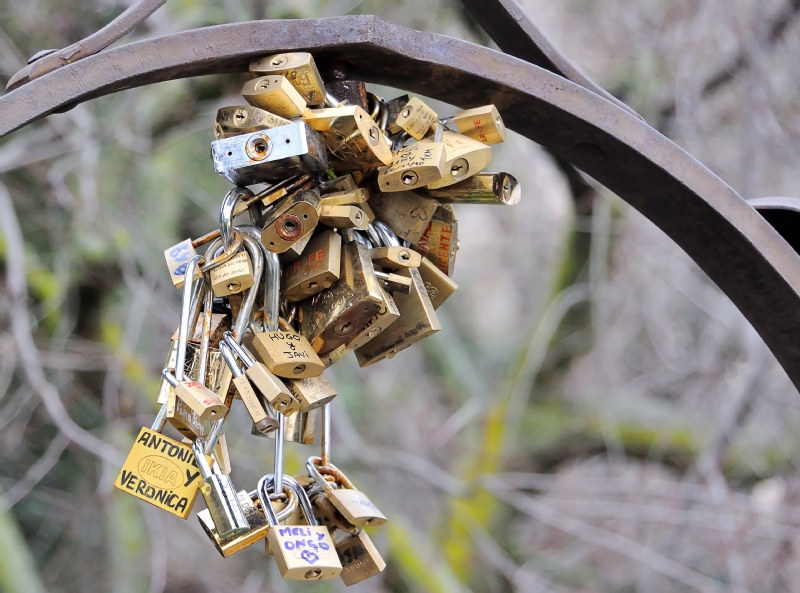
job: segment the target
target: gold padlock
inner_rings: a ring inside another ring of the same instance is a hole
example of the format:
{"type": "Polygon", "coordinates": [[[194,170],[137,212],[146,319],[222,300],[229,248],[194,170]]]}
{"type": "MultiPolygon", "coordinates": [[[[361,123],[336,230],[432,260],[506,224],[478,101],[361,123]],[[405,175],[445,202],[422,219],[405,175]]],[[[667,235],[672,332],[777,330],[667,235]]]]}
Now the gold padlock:
{"type": "Polygon", "coordinates": [[[291,378],[300,378],[315,377],[321,375],[325,368],[318,356],[304,336],[291,332],[275,331],[273,332],[260,332],[255,334],[252,343],[257,355],[272,373],[280,377],[291,378]]]}
{"type": "Polygon", "coordinates": [[[383,302],[382,292],[366,247],[354,241],[344,245],[342,249],[342,270],[340,280],[331,288],[323,291],[304,301],[302,305],[302,333],[309,341],[315,352],[323,356],[343,345],[349,344],[371,321],[383,302]]]}
{"type": "Polygon", "coordinates": [[[443,272],[449,276],[453,274],[458,246],[458,224],[451,205],[440,205],[437,209],[427,228],[414,247],[422,256],[430,260],[443,272]]]}
{"type": "Polygon", "coordinates": [[[298,302],[332,286],[339,279],[341,270],[341,235],[332,231],[324,231],[311,239],[303,255],[283,268],[282,291],[282,296],[291,302],[298,302]]]}
{"type": "Polygon", "coordinates": [[[381,169],[378,178],[378,186],[382,192],[399,192],[429,185],[439,180],[444,176],[446,159],[444,143],[439,142],[418,142],[394,152],[391,165],[381,169]]]}
{"type": "Polygon", "coordinates": [[[327,194],[321,198],[321,206],[341,206],[354,205],[359,207],[370,199],[370,194],[368,189],[364,188],[358,188],[354,189],[349,189],[327,194]]]}
{"type": "Polygon", "coordinates": [[[215,138],[220,139],[277,127],[291,123],[290,121],[260,108],[251,106],[231,106],[220,108],[217,112],[214,130],[215,138]]]}
{"type": "Polygon", "coordinates": [[[474,204],[497,205],[516,205],[521,199],[521,191],[518,181],[511,175],[507,173],[480,173],[448,187],[427,190],[422,194],[443,204],[474,204]]]}
{"type": "Polygon", "coordinates": [[[422,258],[421,263],[418,270],[434,310],[438,309],[457,289],[458,285],[435,265],[432,261],[426,258],[422,258]]]}
{"type": "Polygon", "coordinates": [[[486,144],[491,145],[504,142],[507,136],[507,132],[500,114],[494,105],[488,105],[481,107],[461,111],[455,114],[453,120],[460,133],[486,144]]]}
{"type": "Polygon", "coordinates": [[[413,281],[411,294],[407,295],[400,293],[394,295],[395,302],[400,312],[400,318],[386,330],[355,352],[358,363],[362,367],[370,365],[387,358],[391,358],[399,352],[419,341],[439,331],[441,327],[425,288],[418,270],[413,268],[398,270],[398,274],[410,277],[413,281]]]}
{"type": "Polygon", "coordinates": [[[166,417],[168,422],[187,440],[192,441],[205,435],[209,430],[209,422],[203,422],[197,414],[182,400],[176,396],[174,390],[170,390],[166,405],[166,417]]]}
{"type": "Polygon", "coordinates": [[[320,457],[310,457],[305,464],[310,476],[324,490],[326,497],[350,524],[359,529],[369,526],[376,527],[387,523],[387,518],[370,500],[364,493],[356,489],[352,482],[335,466],[329,462],[325,468],[329,473],[333,472],[339,487],[335,488],[325,479],[318,466],[323,462],[320,457]]]}
{"type": "Polygon", "coordinates": [[[195,381],[173,381],[168,377],[174,389],[175,395],[193,411],[202,422],[220,420],[227,414],[228,408],[220,399],[216,393],[212,391],[204,385],[195,381]]]}
{"type": "Polygon", "coordinates": [[[403,109],[409,101],[409,95],[402,95],[400,96],[385,102],[387,110],[387,129],[389,133],[393,135],[403,131],[397,123],[397,119],[400,115],[403,109]]]}
{"type": "MultiPolygon", "coordinates": [[[[304,413],[299,412],[285,418],[285,428],[284,441],[310,445],[314,444],[320,412],[320,408],[316,408],[304,413]]],[[[276,438],[276,431],[267,435],[270,438],[276,438]]],[[[251,431],[251,435],[255,434],[251,431]]],[[[255,436],[263,436],[259,434],[255,436]]]]}
{"type": "Polygon", "coordinates": [[[226,262],[212,269],[209,274],[212,290],[217,297],[222,297],[243,292],[254,285],[253,272],[249,254],[245,251],[241,251],[226,262]]]}
{"type": "Polygon", "coordinates": [[[303,121],[310,127],[323,135],[329,151],[337,160],[330,162],[333,169],[345,167],[388,165],[392,163],[392,154],[388,139],[368,113],[359,106],[352,105],[342,107],[308,110],[303,115],[303,121]]]}
{"type": "MultiPolygon", "coordinates": [[[[165,257],[172,282],[176,288],[182,288],[184,284],[186,267],[189,261],[197,255],[191,239],[186,239],[180,243],[171,247],[164,251],[165,257]]],[[[193,281],[202,277],[202,272],[198,266],[195,270],[193,281]]]]}
{"type": "MultiPolygon", "coordinates": [[[[492,161],[492,147],[464,135],[448,131],[444,131],[441,140],[445,147],[445,159],[444,174],[441,179],[428,185],[428,189],[435,189],[455,184],[477,174],[487,167],[492,161]]],[[[423,142],[429,142],[426,138],[423,142]]]]}
{"type": "Polygon", "coordinates": [[[343,205],[338,206],[328,205],[322,205],[319,211],[319,222],[326,226],[337,229],[345,229],[352,228],[358,230],[366,230],[369,224],[369,220],[365,212],[360,207],[343,205]]]}
{"type": "Polygon", "coordinates": [[[251,62],[249,68],[250,73],[256,76],[273,75],[284,75],[305,100],[308,105],[322,105],[325,99],[325,87],[312,55],[305,52],[293,52],[274,55],[251,62]]]}
{"type": "Polygon", "coordinates": [[[300,411],[305,412],[309,410],[321,407],[336,397],[338,393],[329,381],[322,374],[318,377],[303,379],[291,379],[286,382],[287,386],[295,399],[298,402],[300,411]]]}
{"type": "Polygon", "coordinates": [[[399,292],[406,294],[410,294],[412,282],[410,278],[391,273],[376,271],[375,274],[381,284],[386,291],[393,294],[399,292]]]}
{"type": "Polygon", "coordinates": [[[261,236],[261,240],[264,246],[271,252],[280,254],[286,251],[294,244],[313,232],[319,221],[318,207],[320,200],[319,194],[313,190],[301,190],[290,196],[268,216],[261,236]]]}
{"type": "Polygon", "coordinates": [[[369,203],[378,219],[386,223],[395,232],[397,236],[413,244],[419,240],[427,228],[437,209],[438,204],[434,201],[411,191],[387,194],[378,193],[372,197],[369,203]]]}
{"type": "Polygon", "coordinates": [[[344,583],[348,587],[362,582],[383,572],[387,565],[365,531],[361,530],[354,534],[349,534],[335,544],[336,550],[343,567],[341,578],[344,583]]]}
{"type": "Polygon", "coordinates": [[[370,321],[348,346],[349,350],[355,350],[363,346],[383,332],[393,324],[400,316],[400,312],[392,296],[385,290],[381,287],[382,297],[382,302],[378,310],[370,321]]]}
{"type": "Polygon", "coordinates": [[[249,81],[244,84],[241,94],[250,105],[263,109],[284,118],[293,118],[303,115],[306,108],[306,101],[284,75],[271,75],[257,78],[249,81]]]}
{"type": "Polygon", "coordinates": [[[401,110],[395,121],[396,125],[417,140],[421,140],[426,134],[437,120],[438,116],[436,112],[421,100],[414,96],[401,110]]]}
{"type": "Polygon", "coordinates": [[[415,268],[421,265],[422,256],[417,252],[410,248],[395,246],[389,246],[387,247],[378,247],[370,250],[370,256],[374,264],[380,267],[388,269],[395,270],[402,268],[415,268]]]}

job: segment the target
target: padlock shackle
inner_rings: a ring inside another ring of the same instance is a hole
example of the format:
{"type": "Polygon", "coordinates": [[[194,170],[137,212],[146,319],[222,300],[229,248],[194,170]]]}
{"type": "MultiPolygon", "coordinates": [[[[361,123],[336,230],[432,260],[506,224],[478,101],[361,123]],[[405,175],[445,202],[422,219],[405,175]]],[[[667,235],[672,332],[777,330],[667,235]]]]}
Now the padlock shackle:
{"type": "Polygon", "coordinates": [[[308,525],[314,527],[318,527],[319,524],[313,512],[313,507],[307,493],[297,481],[292,476],[286,476],[284,479],[290,490],[294,491],[297,495],[301,507],[306,518],[308,525]]]}
{"type": "Polygon", "coordinates": [[[247,329],[251,314],[259,289],[259,283],[262,277],[264,260],[260,243],[253,238],[249,233],[249,226],[243,226],[236,229],[242,237],[243,244],[251,259],[254,283],[252,287],[247,290],[238,315],[233,327],[233,332],[234,338],[237,342],[241,342],[247,329]]]}
{"type": "Polygon", "coordinates": [[[227,416],[213,423],[204,447],[206,454],[210,454],[216,446],[221,436],[222,436],[226,418],[227,416]]]}
{"type": "MultiPolygon", "coordinates": [[[[161,407],[152,424],[151,429],[152,431],[160,433],[162,432],[166,424],[167,420],[167,412],[168,402],[165,402],[161,407]]],[[[163,369],[166,371],[169,369],[163,369]]]]}
{"type": "Polygon", "coordinates": [[[220,353],[227,364],[234,378],[239,378],[244,374],[239,367],[233,352],[227,340],[223,340],[219,345],[220,353]]]}
{"type": "Polygon", "coordinates": [[[203,438],[198,438],[193,442],[192,447],[197,465],[203,479],[206,479],[212,476],[213,472],[205,456],[203,442],[203,438]]]}
{"type": "Polygon", "coordinates": [[[369,239],[371,243],[373,243],[374,247],[379,247],[383,246],[383,242],[381,237],[378,232],[374,222],[369,224],[366,232],[369,239]]]}
{"type": "Polygon", "coordinates": [[[250,224],[236,228],[253,237],[262,250],[264,266],[264,320],[265,332],[279,331],[278,321],[280,304],[280,288],[281,270],[278,255],[266,249],[261,241],[261,230],[250,224]]]}
{"type": "Polygon", "coordinates": [[[321,435],[321,465],[326,466],[330,465],[331,451],[331,403],[327,402],[321,409],[321,422],[322,426],[321,435]]]}
{"type": "Polygon", "coordinates": [[[233,215],[236,204],[240,201],[246,202],[255,196],[252,191],[244,187],[235,187],[227,193],[222,202],[219,216],[220,234],[223,244],[226,249],[230,248],[233,242],[233,215]]]}
{"type": "Polygon", "coordinates": [[[284,489],[284,475],[283,471],[284,461],[284,446],[286,418],[282,413],[277,414],[278,428],[276,432],[275,441],[274,466],[275,494],[283,493],[284,489]]]}
{"type": "Polygon", "coordinates": [[[223,340],[227,348],[228,348],[234,352],[248,369],[255,364],[255,359],[245,346],[237,342],[230,331],[223,332],[223,340]]]}
{"type": "MultiPolygon", "coordinates": [[[[184,381],[184,373],[186,357],[186,351],[188,342],[190,327],[190,315],[192,307],[193,288],[197,283],[193,281],[195,271],[200,262],[204,260],[203,256],[196,255],[188,262],[185,274],[185,279],[182,297],[182,302],[178,341],[178,346],[175,373],[175,379],[179,382],[184,381]]],[[[202,284],[203,280],[197,281],[202,284]]]]}
{"type": "Polygon", "coordinates": [[[394,232],[388,225],[381,221],[376,220],[373,224],[377,234],[380,238],[384,247],[391,247],[393,246],[398,247],[402,246],[400,240],[394,232]]]}
{"type": "Polygon", "coordinates": [[[213,310],[213,300],[214,296],[211,286],[209,273],[205,272],[203,276],[204,298],[203,324],[201,334],[201,341],[199,353],[199,360],[197,376],[197,382],[205,387],[209,359],[211,326],[213,310]]]}
{"type": "Polygon", "coordinates": [[[266,475],[259,480],[256,491],[264,513],[268,523],[271,527],[276,527],[280,524],[271,503],[270,496],[268,490],[269,485],[267,481],[274,476],[266,475]]]}

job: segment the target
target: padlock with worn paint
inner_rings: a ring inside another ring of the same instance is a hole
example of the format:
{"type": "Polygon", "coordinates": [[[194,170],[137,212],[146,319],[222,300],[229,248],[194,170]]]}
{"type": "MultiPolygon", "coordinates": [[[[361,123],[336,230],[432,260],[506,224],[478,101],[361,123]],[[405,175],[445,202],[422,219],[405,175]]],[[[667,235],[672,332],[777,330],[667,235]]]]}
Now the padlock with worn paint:
{"type": "Polygon", "coordinates": [[[443,204],[472,204],[495,205],[516,205],[521,200],[521,189],[516,178],[507,173],[480,173],[474,176],[452,185],[440,188],[423,190],[421,194],[443,204]]]}
{"type": "Polygon", "coordinates": [[[251,106],[230,106],[220,108],[217,113],[214,129],[215,139],[221,139],[242,134],[260,131],[290,124],[291,121],[263,109],[251,106]]]}
{"type": "Polygon", "coordinates": [[[443,272],[449,276],[453,275],[458,246],[458,223],[451,205],[440,205],[437,209],[427,228],[414,247],[422,256],[430,260],[443,272]]]}
{"type": "Polygon", "coordinates": [[[323,104],[326,93],[324,83],[311,54],[304,52],[292,52],[274,55],[252,61],[249,66],[250,73],[258,77],[269,75],[283,75],[288,80],[308,104],[314,106],[323,104]]]}
{"type": "Polygon", "coordinates": [[[262,244],[270,251],[274,253],[282,253],[286,251],[295,243],[313,232],[319,221],[319,211],[320,195],[314,190],[301,190],[286,198],[280,205],[267,215],[261,235],[262,244]]]}
{"type": "Polygon", "coordinates": [[[335,170],[353,167],[369,167],[392,164],[391,148],[388,140],[377,124],[363,108],[353,105],[343,107],[309,110],[303,114],[303,121],[323,136],[329,151],[335,158],[330,164],[335,170]]]}
{"type": "Polygon", "coordinates": [[[284,118],[294,118],[302,115],[306,108],[307,102],[290,81],[284,75],[266,75],[246,82],[243,87],[241,93],[244,99],[251,105],[265,110],[284,118]]]}
{"type": "Polygon", "coordinates": [[[438,116],[436,112],[420,99],[416,97],[412,97],[402,108],[395,121],[396,125],[417,140],[421,140],[428,132],[437,120],[438,116]]]}
{"type": "Polygon", "coordinates": [[[314,236],[310,241],[302,256],[283,267],[282,296],[291,302],[298,302],[332,286],[339,279],[341,271],[341,235],[332,231],[325,231],[314,236]]]}
{"type": "MultiPolygon", "coordinates": [[[[184,284],[186,268],[189,261],[198,254],[191,239],[187,239],[163,251],[164,253],[171,279],[175,287],[181,289],[184,284]]],[[[195,272],[193,280],[197,280],[202,276],[202,272],[198,267],[195,272]]]]}
{"type": "Polygon", "coordinates": [[[334,545],[343,568],[340,576],[345,585],[349,587],[364,581],[383,572],[386,567],[386,563],[365,531],[360,530],[353,534],[348,533],[334,545]]]}
{"type": "Polygon", "coordinates": [[[396,123],[405,106],[409,103],[409,95],[402,95],[391,100],[385,101],[387,112],[387,129],[390,134],[395,134],[404,130],[396,123]]]}
{"type": "Polygon", "coordinates": [[[317,377],[302,379],[288,379],[286,382],[287,387],[298,404],[301,412],[305,412],[323,406],[333,400],[338,394],[333,386],[323,374],[317,377]]]}

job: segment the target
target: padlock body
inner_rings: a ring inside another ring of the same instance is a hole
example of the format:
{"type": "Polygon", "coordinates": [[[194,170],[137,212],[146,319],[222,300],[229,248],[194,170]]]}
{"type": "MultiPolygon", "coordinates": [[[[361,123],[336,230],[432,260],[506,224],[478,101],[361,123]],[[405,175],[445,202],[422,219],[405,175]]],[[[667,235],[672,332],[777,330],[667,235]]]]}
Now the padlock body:
{"type": "Polygon", "coordinates": [[[334,168],[345,170],[357,166],[367,166],[390,165],[392,161],[392,152],[387,138],[367,112],[361,106],[346,106],[344,107],[309,110],[304,113],[303,120],[312,128],[323,135],[328,150],[337,160],[331,163],[334,168]]]}
{"type": "Polygon", "coordinates": [[[196,381],[182,381],[174,388],[176,396],[180,399],[190,408],[195,412],[202,421],[214,421],[222,419],[228,413],[228,408],[219,398],[216,393],[196,381]]]}
{"type": "Polygon", "coordinates": [[[275,331],[255,334],[252,344],[258,356],[271,372],[279,377],[292,378],[303,378],[320,376],[324,370],[324,366],[306,338],[302,335],[290,332],[275,331]]]}
{"type": "Polygon", "coordinates": [[[257,542],[266,537],[269,530],[269,525],[263,512],[255,504],[246,491],[239,491],[237,495],[239,502],[250,527],[247,532],[225,538],[220,538],[208,509],[198,512],[197,516],[203,529],[219,553],[224,557],[228,557],[257,542]]]}
{"type": "MultiPolygon", "coordinates": [[[[320,409],[316,408],[304,413],[298,412],[285,418],[285,424],[284,441],[310,445],[314,445],[317,426],[319,419],[320,409]]],[[[267,434],[267,438],[276,438],[277,431],[267,434]]],[[[259,434],[257,436],[264,436],[259,434]]]]}
{"type": "Polygon", "coordinates": [[[118,489],[179,517],[186,519],[190,514],[196,499],[202,478],[191,447],[178,442],[143,426],[114,484],[118,489]]]}
{"type": "Polygon", "coordinates": [[[349,535],[335,544],[336,550],[343,568],[340,576],[346,586],[351,586],[364,581],[383,572],[387,565],[365,531],[361,531],[355,535],[349,535]]]}
{"type": "Polygon", "coordinates": [[[322,375],[317,377],[302,379],[291,379],[287,381],[287,387],[298,404],[300,412],[305,412],[311,409],[318,408],[332,401],[338,394],[332,384],[322,375]]]}
{"type": "Polygon", "coordinates": [[[332,231],[326,231],[313,237],[301,256],[283,268],[282,289],[282,296],[291,302],[298,302],[332,286],[339,279],[341,271],[341,235],[332,231]]]}
{"type": "Polygon", "coordinates": [[[389,225],[399,238],[415,243],[420,239],[434,215],[438,206],[436,202],[410,191],[405,191],[388,194],[378,193],[370,199],[369,204],[379,219],[389,225]]]}
{"type": "Polygon", "coordinates": [[[288,250],[291,246],[312,233],[319,220],[319,194],[312,190],[298,192],[291,196],[268,216],[261,234],[261,242],[271,252],[280,254],[288,250]]]}
{"type": "Polygon", "coordinates": [[[328,497],[333,505],[344,517],[349,522],[356,527],[360,529],[367,527],[379,526],[385,524],[388,520],[363,492],[357,490],[342,488],[331,491],[328,497]]]}
{"type": "Polygon", "coordinates": [[[453,275],[457,252],[458,240],[458,223],[452,210],[452,206],[443,205],[438,207],[427,228],[414,247],[421,255],[433,262],[436,267],[449,276],[453,275]]]}
{"type": "MultiPolygon", "coordinates": [[[[366,202],[370,199],[370,194],[368,189],[364,188],[356,188],[325,194],[320,201],[322,206],[360,205],[366,202]]],[[[353,179],[349,175],[345,178],[353,179]]]]}
{"type": "Polygon", "coordinates": [[[294,52],[271,56],[253,61],[249,67],[250,73],[257,76],[272,75],[279,74],[285,76],[288,80],[309,105],[320,105],[324,102],[325,94],[324,83],[311,54],[304,52],[294,52]]]}
{"type": "Polygon", "coordinates": [[[390,246],[386,247],[378,247],[370,250],[370,256],[374,265],[387,269],[396,270],[403,268],[415,268],[420,266],[422,257],[419,253],[409,248],[396,246],[390,246]]]}
{"type": "Polygon", "coordinates": [[[442,178],[435,182],[428,185],[428,189],[434,189],[449,186],[464,180],[481,172],[492,163],[493,157],[491,147],[461,134],[445,131],[442,138],[442,142],[445,147],[445,159],[444,172],[442,178]]]}
{"type": "Polygon", "coordinates": [[[438,309],[457,289],[458,285],[448,276],[443,272],[429,258],[422,258],[418,271],[422,280],[434,310],[438,309]]]}
{"type": "Polygon", "coordinates": [[[434,110],[417,97],[412,97],[400,111],[395,121],[396,125],[407,132],[411,136],[417,140],[421,140],[437,120],[438,115],[434,110]]]}
{"type": "Polygon", "coordinates": [[[278,423],[271,417],[267,413],[246,375],[241,375],[232,380],[256,428],[261,432],[265,434],[278,429],[278,423]]]}
{"type": "MultiPolygon", "coordinates": [[[[193,257],[197,255],[195,248],[193,247],[191,239],[186,239],[180,243],[171,247],[164,251],[165,258],[171,279],[175,287],[180,289],[184,286],[185,274],[188,263],[193,257]]],[[[193,279],[196,280],[202,277],[202,272],[197,265],[193,279]]]]}
{"type": "Polygon", "coordinates": [[[303,97],[284,75],[269,75],[259,77],[245,83],[242,89],[242,95],[248,103],[255,107],[263,109],[284,118],[294,118],[302,115],[307,103],[303,97]]]}
{"type": "Polygon", "coordinates": [[[387,291],[382,288],[382,303],[378,310],[370,321],[362,330],[359,334],[347,347],[351,350],[355,350],[363,346],[389,328],[400,316],[400,312],[393,298],[387,291]]]}
{"type": "Polygon", "coordinates": [[[251,262],[249,255],[246,251],[241,251],[224,263],[212,269],[209,274],[212,290],[217,297],[222,297],[243,292],[254,285],[254,280],[251,262]]]}
{"type": "Polygon", "coordinates": [[[293,414],[298,410],[298,404],[289,391],[285,384],[281,380],[268,370],[266,366],[260,362],[256,361],[254,365],[247,369],[245,374],[270,404],[272,408],[286,416],[293,414]]]}
{"type": "Polygon", "coordinates": [[[381,170],[378,176],[378,187],[383,192],[399,192],[426,186],[436,182],[444,176],[445,156],[445,144],[433,142],[420,142],[393,152],[393,157],[391,165],[381,170]]]}
{"type": "Polygon", "coordinates": [[[495,205],[517,205],[521,199],[521,188],[516,178],[507,173],[480,173],[474,176],[452,185],[445,187],[425,190],[423,195],[444,204],[472,204],[495,205]]]}
{"type": "Polygon", "coordinates": [[[214,130],[216,140],[242,134],[255,132],[290,124],[291,121],[262,109],[251,106],[231,106],[218,109],[214,130]]]}
{"type": "Polygon", "coordinates": [[[180,400],[172,389],[168,395],[166,415],[167,421],[183,436],[191,442],[207,433],[209,429],[209,423],[202,421],[198,415],[181,399],[180,400]]]}
{"type": "Polygon", "coordinates": [[[199,489],[205,500],[212,521],[220,538],[224,539],[242,535],[250,530],[250,526],[239,501],[235,490],[228,476],[216,474],[212,475],[200,481],[199,489]]]}
{"type": "Polygon", "coordinates": [[[336,206],[328,205],[322,205],[319,212],[320,217],[319,219],[320,223],[331,228],[340,229],[347,229],[352,228],[358,230],[366,230],[369,223],[369,219],[365,212],[359,207],[350,205],[340,205],[336,206]]]}
{"type": "Polygon", "coordinates": [[[270,529],[267,537],[281,575],[284,579],[293,580],[325,580],[337,578],[342,571],[342,566],[336,553],[332,539],[327,528],[306,525],[300,526],[290,526],[275,526],[270,529]]]}
{"type": "Polygon", "coordinates": [[[504,142],[507,136],[507,131],[503,121],[498,111],[494,105],[488,105],[482,107],[460,111],[454,117],[454,122],[460,133],[488,145],[498,144],[504,142]]]}

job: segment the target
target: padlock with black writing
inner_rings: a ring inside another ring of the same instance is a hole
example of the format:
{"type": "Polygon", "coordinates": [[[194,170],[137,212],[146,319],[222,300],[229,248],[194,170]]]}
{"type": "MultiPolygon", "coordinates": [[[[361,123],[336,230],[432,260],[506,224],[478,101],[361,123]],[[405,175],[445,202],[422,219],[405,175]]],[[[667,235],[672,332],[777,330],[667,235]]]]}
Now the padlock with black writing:
{"type": "Polygon", "coordinates": [[[221,139],[242,134],[255,132],[290,124],[291,121],[262,109],[251,106],[230,106],[220,108],[217,113],[214,129],[215,139],[221,139]]]}
{"type": "Polygon", "coordinates": [[[341,271],[341,236],[333,231],[325,231],[316,235],[312,238],[301,256],[283,267],[282,296],[291,302],[298,302],[332,286],[338,281],[341,271]]]}
{"type": "Polygon", "coordinates": [[[302,122],[295,122],[278,127],[216,140],[211,144],[211,148],[215,171],[235,185],[247,186],[259,183],[269,183],[297,175],[322,171],[329,166],[324,142],[318,134],[302,122]]]}
{"type": "Polygon", "coordinates": [[[340,576],[345,585],[349,587],[364,581],[383,572],[386,567],[386,563],[365,531],[359,530],[354,533],[346,533],[344,537],[336,541],[335,548],[343,569],[340,576]]]}
{"type": "Polygon", "coordinates": [[[304,52],[293,52],[269,56],[250,62],[249,69],[251,74],[260,77],[266,75],[283,75],[288,80],[308,104],[312,106],[320,105],[324,103],[326,93],[323,81],[311,54],[304,52]]]}
{"type": "Polygon", "coordinates": [[[422,139],[436,122],[438,117],[437,113],[420,99],[414,96],[403,106],[395,120],[396,126],[405,131],[412,137],[418,140],[422,139]]]}
{"type": "Polygon", "coordinates": [[[198,463],[202,478],[199,489],[205,500],[212,521],[220,538],[229,538],[248,532],[250,527],[235,490],[229,476],[214,471],[207,462],[203,453],[203,439],[197,439],[193,444],[193,450],[198,463]]]}
{"type": "Polygon", "coordinates": [[[416,143],[394,152],[391,164],[387,167],[382,168],[378,176],[378,186],[381,192],[400,192],[430,185],[440,180],[445,174],[446,155],[444,143],[434,141],[426,141],[416,143]]]}
{"type": "Polygon", "coordinates": [[[363,108],[354,105],[343,107],[309,110],[303,114],[303,121],[322,135],[329,151],[337,159],[330,164],[335,170],[356,167],[388,165],[392,164],[392,153],[388,140],[377,124],[363,108]]]}

